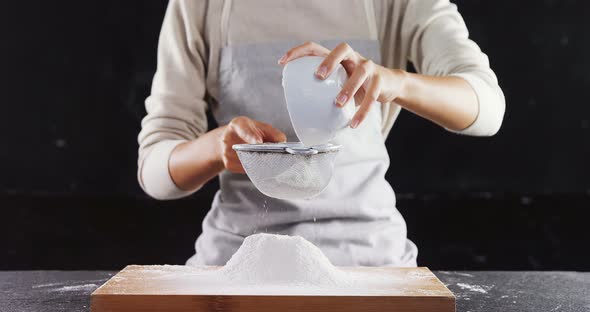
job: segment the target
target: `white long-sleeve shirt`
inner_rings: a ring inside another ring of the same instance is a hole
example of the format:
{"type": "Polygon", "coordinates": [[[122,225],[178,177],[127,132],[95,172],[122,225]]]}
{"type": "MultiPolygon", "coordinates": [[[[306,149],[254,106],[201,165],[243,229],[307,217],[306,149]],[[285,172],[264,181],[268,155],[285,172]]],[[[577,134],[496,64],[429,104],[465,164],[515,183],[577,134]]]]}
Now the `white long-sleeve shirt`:
{"type": "MultiPolygon", "coordinates": [[[[347,28],[346,19],[360,13],[350,12],[336,0],[314,1],[314,6],[330,10],[334,13],[331,20],[315,20],[308,4],[305,11],[298,7],[299,1],[256,0],[257,5],[252,5],[252,1],[233,1],[232,7],[241,14],[231,16],[232,27],[227,27],[227,21],[222,12],[228,0],[171,0],[162,27],[158,50],[158,68],[153,81],[151,94],[146,101],[147,114],[142,123],[142,130],[139,136],[138,179],[145,192],[156,199],[172,199],[186,196],[195,191],[185,191],[178,188],[169,175],[168,160],[173,149],[182,142],[195,139],[207,131],[206,109],[211,105],[217,105],[218,93],[217,83],[220,48],[229,43],[233,45],[290,40],[317,41],[332,37],[344,37],[357,40],[361,34],[351,27],[347,28]],[[337,23],[342,33],[336,34],[324,32],[322,25],[337,23]],[[262,19],[267,27],[260,27],[262,19]]],[[[472,87],[478,98],[479,109],[477,117],[473,124],[458,133],[476,136],[489,136],[495,134],[501,126],[505,108],[505,100],[494,73],[490,68],[488,58],[468,36],[468,31],[455,5],[446,0],[374,0],[374,11],[364,18],[375,21],[375,33],[381,44],[382,66],[405,69],[407,61],[411,61],[419,74],[439,76],[457,76],[466,80],[472,87]]],[[[382,130],[385,135],[389,132],[401,108],[393,103],[384,103],[382,107],[383,121],[382,130]]]]}

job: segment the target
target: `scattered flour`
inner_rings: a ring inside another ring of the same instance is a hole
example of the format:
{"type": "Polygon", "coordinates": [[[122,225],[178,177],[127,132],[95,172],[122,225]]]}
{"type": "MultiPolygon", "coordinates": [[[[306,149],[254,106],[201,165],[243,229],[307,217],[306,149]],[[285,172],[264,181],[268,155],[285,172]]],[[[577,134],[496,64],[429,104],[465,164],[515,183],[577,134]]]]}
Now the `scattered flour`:
{"type": "Polygon", "coordinates": [[[486,294],[488,291],[481,286],[477,285],[472,285],[464,283],[457,283],[457,286],[464,290],[468,290],[473,292],[477,292],[481,293],[486,294]]]}
{"type": "Polygon", "coordinates": [[[325,286],[345,285],[347,281],[347,274],[333,266],[321,251],[315,246],[300,236],[291,236],[267,234],[262,233],[247,237],[239,249],[220,271],[232,280],[240,283],[255,284],[279,284],[325,286]]]}
{"type": "Polygon", "coordinates": [[[79,281],[73,281],[55,282],[51,283],[41,284],[32,285],[31,288],[33,289],[46,288],[50,288],[50,290],[55,290],[58,285],[59,286],[66,286],[69,284],[84,282],[87,284],[93,284],[97,283],[101,284],[108,280],[108,278],[104,278],[102,279],[98,279],[79,281]]]}
{"type": "Polygon", "coordinates": [[[89,290],[93,290],[97,288],[99,286],[96,284],[85,284],[81,285],[65,286],[58,288],[54,289],[51,291],[64,292],[74,291],[89,290]]]}
{"type": "Polygon", "coordinates": [[[428,271],[429,272],[421,271],[412,271],[405,276],[410,277],[418,279],[423,278],[432,278],[432,273],[428,271]]]}
{"type": "Polygon", "coordinates": [[[56,282],[58,283],[51,283],[43,284],[33,285],[32,288],[34,289],[38,288],[42,288],[56,286],[62,285],[65,283],[61,282],[56,282]]]}
{"type": "Polygon", "coordinates": [[[475,277],[472,274],[466,273],[457,272],[453,271],[454,272],[444,271],[439,271],[437,272],[442,274],[449,275],[457,275],[467,277],[475,277]]]}

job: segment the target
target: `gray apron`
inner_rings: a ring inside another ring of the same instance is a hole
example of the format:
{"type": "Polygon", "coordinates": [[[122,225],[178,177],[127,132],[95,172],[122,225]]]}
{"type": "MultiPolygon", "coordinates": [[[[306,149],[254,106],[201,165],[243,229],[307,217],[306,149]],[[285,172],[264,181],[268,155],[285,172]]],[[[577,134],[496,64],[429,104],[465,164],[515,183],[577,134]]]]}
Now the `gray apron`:
{"type": "MultiPolygon", "coordinates": [[[[239,247],[246,236],[262,232],[302,236],[320,248],[333,264],[344,266],[362,265],[367,266],[416,266],[417,249],[414,244],[406,238],[406,227],[405,222],[395,206],[394,192],[384,177],[389,165],[389,158],[381,131],[382,124],[380,106],[375,104],[364,122],[356,129],[346,129],[332,141],[343,146],[336,159],[333,178],[326,190],[311,200],[281,200],[268,197],[260,193],[246,176],[225,171],[220,174],[220,188],[202,225],[202,233],[196,243],[196,254],[187,261],[187,265],[224,265],[239,247]]],[[[219,125],[227,124],[233,117],[244,116],[271,124],[285,133],[289,141],[298,141],[289,119],[281,84],[281,67],[275,62],[288,50],[301,41],[273,43],[228,45],[222,49],[219,72],[219,104],[212,111],[219,125]]],[[[379,42],[366,21],[360,21],[358,27],[367,27],[367,38],[363,40],[338,39],[319,42],[330,49],[340,42],[346,41],[358,52],[378,63],[380,59],[379,42]]],[[[352,1],[350,7],[362,5],[357,9],[366,9],[366,2],[352,1]]]]}

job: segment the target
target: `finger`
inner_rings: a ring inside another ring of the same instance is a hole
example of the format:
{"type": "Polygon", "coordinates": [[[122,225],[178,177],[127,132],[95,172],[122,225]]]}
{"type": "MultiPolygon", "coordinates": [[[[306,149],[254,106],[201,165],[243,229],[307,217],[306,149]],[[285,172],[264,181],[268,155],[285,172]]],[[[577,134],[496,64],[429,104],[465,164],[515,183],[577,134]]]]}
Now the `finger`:
{"type": "Polygon", "coordinates": [[[265,132],[265,140],[268,142],[274,142],[279,143],[286,142],[287,139],[285,134],[279,130],[276,129],[271,127],[268,131],[265,132]]]}
{"type": "Polygon", "coordinates": [[[235,156],[231,157],[228,159],[228,163],[226,167],[229,171],[236,173],[245,173],[245,170],[242,165],[236,153],[235,156]]]}
{"type": "Polygon", "coordinates": [[[264,123],[260,123],[259,126],[263,132],[263,137],[265,142],[275,142],[277,143],[282,142],[286,142],[286,136],[284,133],[268,124],[264,123]]]}
{"type": "Polygon", "coordinates": [[[224,158],[225,156],[224,162],[226,169],[227,169],[233,172],[240,173],[244,172],[244,170],[238,155],[236,151],[234,150],[233,149],[231,145],[227,145],[226,144],[225,149],[224,158]]]}
{"type": "Polygon", "coordinates": [[[365,59],[356,52],[354,52],[354,57],[352,57],[348,59],[341,62],[342,65],[346,71],[349,76],[355,71],[356,67],[361,61],[365,59]]]}
{"type": "Polygon", "coordinates": [[[262,134],[253,124],[253,122],[245,122],[247,123],[242,123],[233,127],[233,129],[240,139],[249,144],[258,144],[263,143],[263,138],[262,134]]]}
{"type": "Polygon", "coordinates": [[[351,76],[346,82],[342,89],[337,96],[335,100],[336,104],[341,107],[347,103],[349,99],[353,97],[361,87],[367,81],[368,77],[372,75],[374,71],[374,66],[373,62],[369,60],[366,60],[361,62],[359,66],[356,67],[356,69],[351,76]]]}
{"type": "Polygon", "coordinates": [[[356,59],[356,54],[352,48],[346,43],[341,43],[328,54],[324,60],[319,66],[316,72],[316,76],[321,79],[324,79],[328,77],[340,63],[346,60],[352,60],[356,59]]]}
{"type": "Polygon", "coordinates": [[[233,162],[229,164],[226,168],[228,170],[234,173],[238,173],[242,174],[245,173],[245,170],[242,165],[238,160],[237,162],[233,162]]]}
{"type": "Polygon", "coordinates": [[[305,56],[325,56],[329,54],[330,50],[314,42],[306,42],[289,50],[279,59],[278,63],[283,65],[295,59],[305,56]]]}
{"type": "Polygon", "coordinates": [[[231,148],[236,144],[241,144],[245,142],[232,130],[230,131],[226,131],[223,136],[222,139],[222,155],[224,159],[224,163],[226,158],[228,158],[236,152],[231,148]]]}
{"type": "Polygon", "coordinates": [[[365,90],[362,86],[356,93],[354,96],[356,106],[359,106],[362,102],[365,96],[365,90]]]}
{"type": "MultiPolygon", "coordinates": [[[[242,173],[244,172],[244,170],[237,154],[232,148],[234,142],[242,142],[240,141],[236,141],[236,138],[232,139],[233,138],[227,138],[227,140],[224,140],[225,145],[224,146],[223,156],[222,157],[225,168],[231,172],[242,173]]],[[[234,134],[234,136],[238,136],[234,134]]]]}
{"type": "Polygon", "coordinates": [[[362,123],[369,111],[372,105],[377,99],[380,92],[381,79],[380,76],[373,76],[370,80],[367,88],[365,92],[365,96],[359,108],[356,113],[353,117],[350,126],[352,129],[356,128],[362,123]]]}

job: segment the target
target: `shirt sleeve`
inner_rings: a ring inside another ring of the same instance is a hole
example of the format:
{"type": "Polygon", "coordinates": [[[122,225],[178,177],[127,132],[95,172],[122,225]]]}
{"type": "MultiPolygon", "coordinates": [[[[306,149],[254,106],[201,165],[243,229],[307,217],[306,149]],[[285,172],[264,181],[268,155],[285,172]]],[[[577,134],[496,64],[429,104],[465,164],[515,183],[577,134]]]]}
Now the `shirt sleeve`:
{"type": "Polygon", "coordinates": [[[450,131],[462,134],[476,136],[491,136],[498,132],[502,123],[505,110],[505,99],[496,77],[490,67],[488,57],[483,53],[475,42],[470,40],[467,28],[455,5],[446,0],[408,0],[402,27],[402,35],[409,48],[408,55],[418,73],[427,75],[440,76],[454,76],[462,78],[470,84],[477,96],[479,109],[476,119],[468,128],[458,131],[450,131]]]}
{"type": "Polygon", "coordinates": [[[151,94],[146,100],[145,105],[147,114],[142,121],[142,129],[138,137],[139,148],[138,155],[138,181],[143,190],[152,197],[158,199],[173,199],[186,196],[197,190],[186,191],[177,187],[171,177],[168,168],[168,160],[175,147],[182,142],[194,139],[206,132],[207,128],[205,93],[205,68],[206,50],[205,43],[198,29],[204,18],[205,10],[204,1],[171,0],[168,5],[160,35],[158,47],[158,64],[152,85],[151,94]]]}

